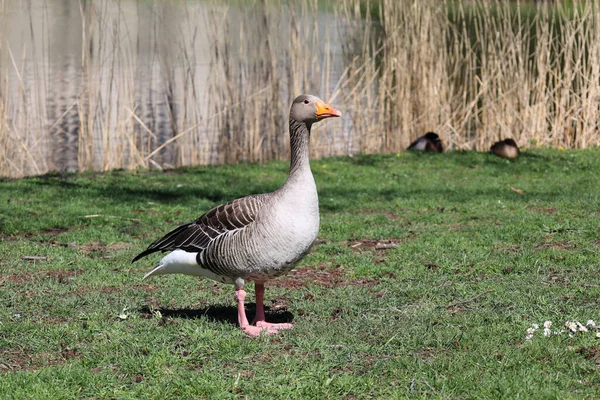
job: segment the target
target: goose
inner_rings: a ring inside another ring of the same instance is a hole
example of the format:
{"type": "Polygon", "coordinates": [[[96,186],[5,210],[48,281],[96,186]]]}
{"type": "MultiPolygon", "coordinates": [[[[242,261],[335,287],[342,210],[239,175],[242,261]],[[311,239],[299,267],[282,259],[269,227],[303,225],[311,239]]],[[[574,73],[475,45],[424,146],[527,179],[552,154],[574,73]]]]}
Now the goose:
{"type": "Polygon", "coordinates": [[[180,226],[154,242],[144,251],[135,257],[132,262],[158,251],[170,252],[159,261],[157,266],[145,275],[143,280],[152,276],[176,273],[206,277],[221,283],[234,284],[239,326],[247,335],[276,334],[282,329],[292,328],[290,323],[273,324],[265,321],[264,306],[265,282],[289,272],[308,252],[317,237],[319,226],[319,214],[317,188],[309,165],[309,145],[311,128],[313,124],[324,119],[342,116],[340,112],[313,95],[304,94],[295,98],[290,108],[289,125],[291,156],[289,175],[284,185],[274,192],[247,196],[227,202],[210,210],[194,221],[180,226]],[[256,311],[253,323],[249,324],[245,311],[245,285],[249,282],[255,283],[256,311]]]}
{"type": "Polygon", "coordinates": [[[408,150],[413,150],[430,152],[434,152],[443,153],[443,145],[439,137],[435,132],[429,132],[424,135],[418,138],[409,145],[408,150]]]}
{"type": "Polygon", "coordinates": [[[509,138],[502,141],[499,141],[493,144],[490,149],[490,153],[494,154],[500,157],[510,159],[516,159],[520,154],[519,148],[514,140],[509,138]]]}

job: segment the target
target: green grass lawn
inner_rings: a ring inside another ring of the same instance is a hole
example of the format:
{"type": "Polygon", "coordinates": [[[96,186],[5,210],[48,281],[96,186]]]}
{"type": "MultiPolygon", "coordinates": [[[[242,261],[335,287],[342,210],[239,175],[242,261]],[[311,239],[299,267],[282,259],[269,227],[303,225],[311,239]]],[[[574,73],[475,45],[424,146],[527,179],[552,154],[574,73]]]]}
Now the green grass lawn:
{"type": "MultiPolygon", "coordinates": [[[[600,321],[600,148],[582,151],[532,150],[511,162],[483,153],[412,154],[363,156],[313,161],[312,165],[319,190],[322,221],[318,243],[292,274],[266,284],[267,319],[295,322],[295,328],[278,336],[247,338],[236,326],[233,287],[193,277],[173,275],[141,280],[161,256],[155,254],[132,265],[130,260],[154,239],[221,202],[248,194],[274,190],[286,180],[288,163],[189,168],[163,172],[145,171],[43,176],[29,179],[0,181],[0,398],[309,398],[320,399],[355,398],[598,398],[600,391],[600,342],[594,331],[543,336],[543,321],[553,321],[552,331],[560,331],[566,321],[600,321]],[[528,341],[526,330],[536,323],[541,326],[528,341]]],[[[254,303],[247,303],[251,317],[254,303]]],[[[248,300],[254,300],[250,284],[248,300]]]]}

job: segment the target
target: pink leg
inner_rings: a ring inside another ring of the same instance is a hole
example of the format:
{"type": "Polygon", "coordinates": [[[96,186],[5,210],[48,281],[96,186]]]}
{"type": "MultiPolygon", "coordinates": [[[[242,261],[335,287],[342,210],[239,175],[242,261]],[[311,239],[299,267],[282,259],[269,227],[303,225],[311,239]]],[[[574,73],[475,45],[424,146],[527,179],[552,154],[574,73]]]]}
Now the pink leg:
{"type": "Polygon", "coordinates": [[[259,336],[264,329],[260,327],[250,325],[248,321],[246,316],[244,304],[246,293],[243,289],[236,289],[235,292],[237,302],[238,316],[238,322],[241,329],[247,334],[254,336],[259,336]]]}
{"type": "Polygon", "coordinates": [[[293,324],[289,323],[281,323],[277,324],[273,323],[269,323],[265,321],[264,306],[264,284],[260,283],[255,283],[256,301],[256,312],[255,317],[253,323],[258,327],[263,329],[269,334],[277,334],[280,329],[289,329],[293,327],[293,324]]]}

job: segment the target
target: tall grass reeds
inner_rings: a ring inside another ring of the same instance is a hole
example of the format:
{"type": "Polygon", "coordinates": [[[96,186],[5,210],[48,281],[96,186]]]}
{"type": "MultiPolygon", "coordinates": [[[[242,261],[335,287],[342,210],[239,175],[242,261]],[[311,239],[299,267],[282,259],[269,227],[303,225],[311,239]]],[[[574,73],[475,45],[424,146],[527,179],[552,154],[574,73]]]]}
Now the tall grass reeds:
{"type": "Polygon", "coordinates": [[[257,0],[250,2],[185,2],[169,0],[154,2],[97,0],[70,4],[69,14],[47,0],[14,3],[0,0],[0,172],[0,176],[18,177],[56,170],[101,170],[144,167],[168,168],[174,166],[248,161],[257,162],[288,157],[287,114],[290,101],[301,92],[315,93],[345,111],[343,119],[313,131],[312,156],[401,151],[416,137],[430,130],[438,132],[448,148],[486,150],[497,139],[512,137],[521,145],[581,148],[600,144],[598,132],[600,89],[600,0],[570,3],[448,0],[378,1],[257,0]]]}

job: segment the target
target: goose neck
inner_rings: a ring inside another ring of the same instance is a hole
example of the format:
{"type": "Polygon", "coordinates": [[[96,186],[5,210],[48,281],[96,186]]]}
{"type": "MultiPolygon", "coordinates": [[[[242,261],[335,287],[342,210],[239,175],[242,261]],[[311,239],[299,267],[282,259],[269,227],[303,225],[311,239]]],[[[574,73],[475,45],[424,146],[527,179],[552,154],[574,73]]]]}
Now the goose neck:
{"type": "Polygon", "coordinates": [[[298,174],[309,173],[310,175],[309,154],[310,130],[312,126],[294,120],[290,118],[290,147],[291,151],[290,174],[290,179],[298,174]]]}

